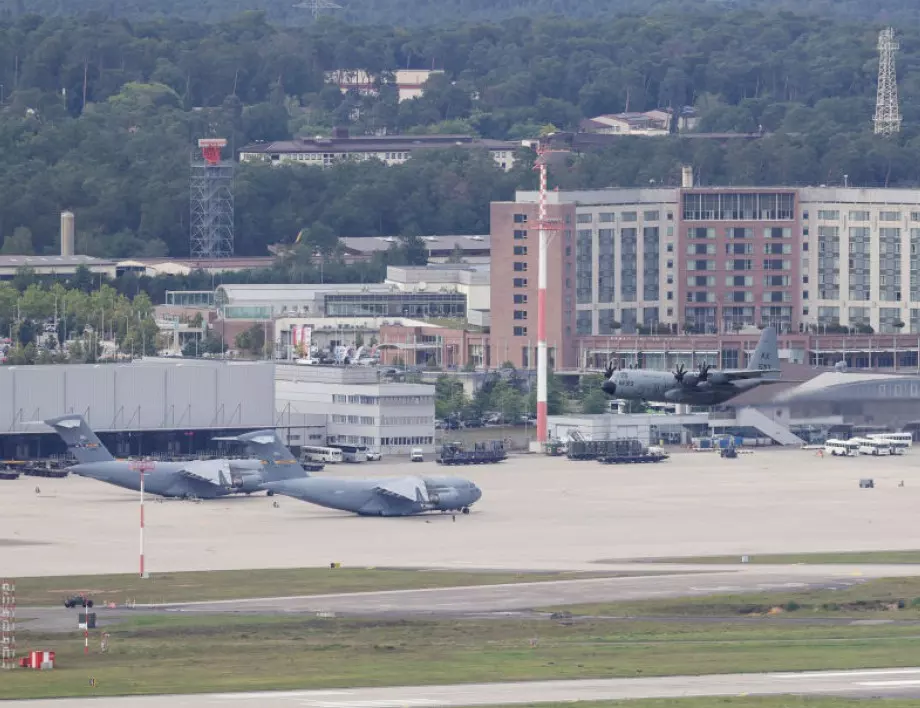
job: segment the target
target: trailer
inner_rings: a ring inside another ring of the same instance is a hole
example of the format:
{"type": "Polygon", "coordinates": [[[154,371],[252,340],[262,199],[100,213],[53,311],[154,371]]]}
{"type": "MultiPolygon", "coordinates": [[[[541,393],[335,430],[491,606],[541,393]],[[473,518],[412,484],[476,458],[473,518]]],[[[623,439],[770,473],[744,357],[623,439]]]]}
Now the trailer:
{"type": "Polygon", "coordinates": [[[471,450],[459,442],[446,443],[442,446],[437,459],[437,464],[452,465],[489,464],[504,461],[507,457],[507,453],[504,448],[504,441],[495,440],[476,443],[471,450]]]}
{"type": "Polygon", "coordinates": [[[646,453],[634,454],[612,455],[598,458],[602,464],[626,464],[649,463],[656,463],[668,459],[668,454],[660,453],[644,452],[646,453]]]}

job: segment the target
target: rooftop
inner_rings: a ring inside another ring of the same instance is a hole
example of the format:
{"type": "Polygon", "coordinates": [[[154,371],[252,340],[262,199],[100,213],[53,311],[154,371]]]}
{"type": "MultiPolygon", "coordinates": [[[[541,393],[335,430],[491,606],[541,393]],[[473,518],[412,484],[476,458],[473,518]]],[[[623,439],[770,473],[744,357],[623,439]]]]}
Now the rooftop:
{"type": "Polygon", "coordinates": [[[520,142],[486,139],[465,135],[390,135],[381,137],[377,136],[354,136],[318,137],[308,138],[302,137],[287,141],[259,142],[250,144],[240,149],[239,153],[267,153],[292,154],[338,152],[336,153],[369,152],[383,152],[397,150],[444,149],[456,146],[486,148],[494,150],[513,150],[520,146],[520,142]]]}
{"type": "MultiPolygon", "coordinates": [[[[456,235],[422,236],[421,239],[429,251],[453,251],[458,245],[461,250],[476,251],[487,251],[491,249],[491,234],[483,235],[456,235]]],[[[392,246],[398,245],[400,240],[394,237],[345,237],[340,239],[346,250],[366,254],[387,250],[392,246]]]]}
{"type": "Polygon", "coordinates": [[[114,261],[83,255],[62,256],[58,255],[27,256],[23,255],[0,255],[0,267],[52,267],[56,266],[65,267],[76,267],[82,265],[89,266],[93,265],[100,266],[109,266],[114,265],[114,261]]]}

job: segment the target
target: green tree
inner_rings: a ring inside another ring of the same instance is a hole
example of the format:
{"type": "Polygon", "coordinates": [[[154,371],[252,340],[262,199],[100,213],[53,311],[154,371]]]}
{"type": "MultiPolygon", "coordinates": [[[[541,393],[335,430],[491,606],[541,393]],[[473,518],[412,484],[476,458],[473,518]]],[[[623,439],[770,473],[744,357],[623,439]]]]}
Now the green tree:
{"type": "Polygon", "coordinates": [[[581,401],[582,407],[583,414],[601,414],[609,411],[609,400],[605,393],[599,387],[592,391],[581,401]]]}

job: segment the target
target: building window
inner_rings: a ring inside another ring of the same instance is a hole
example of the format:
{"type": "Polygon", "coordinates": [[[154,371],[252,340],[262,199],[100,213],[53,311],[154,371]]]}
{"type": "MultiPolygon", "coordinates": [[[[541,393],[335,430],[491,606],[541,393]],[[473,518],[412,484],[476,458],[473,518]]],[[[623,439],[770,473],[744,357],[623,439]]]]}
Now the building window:
{"type": "Polygon", "coordinates": [[[879,216],[879,221],[901,221],[901,213],[896,211],[880,211],[879,216]]]}
{"type": "Polygon", "coordinates": [[[589,212],[587,213],[578,213],[576,217],[576,223],[592,223],[593,219],[593,214],[589,212]]]}
{"type": "Polygon", "coordinates": [[[514,304],[527,304],[528,300],[528,294],[521,294],[517,293],[513,295],[514,304]]]}
{"type": "Polygon", "coordinates": [[[518,288],[526,288],[528,285],[528,280],[525,278],[513,278],[513,287],[518,288]]]}
{"type": "Polygon", "coordinates": [[[648,210],[643,212],[643,221],[660,221],[660,212],[656,210],[648,210]]]}
{"type": "Polygon", "coordinates": [[[819,220],[834,221],[839,220],[839,210],[819,210],[817,213],[817,217],[819,220]]]}
{"type": "Polygon", "coordinates": [[[516,229],[514,232],[514,240],[525,240],[528,238],[528,234],[527,230],[523,230],[516,229]]]}
{"type": "Polygon", "coordinates": [[[527,272],[527,262],[514,262],[514,271],[519,272],[527,272]]]}
{"type": "Polygon", "coordinates": [[[599,221],[607,223],[615,221],[615,214],[611,212],[601,212],[599,215],[599,221]]]}
{"type": "Polygon", "coordinates": [[[849,220],[859,222],[865,222],[870,220],[870,211],[849,211],[849,220]]]}
{"type": "Polygon", "coordinates": [[[526,310],[514,310],[514,320],[524,320],[528,319],[527,314],[528,314],[526,310]]]}
{"type": "Polygon", "coordinates": [[[623,212],[621,218],[622,221],[627,222],[633,222],[637,221],[637,212],[633,211],[629,212],[623,212]]]}
{"type": "Polygon", "coordinates": [[[699,228],[689,228],[687,235],[689,239],[715,239],[715,228],[697,227],[699,228]]]}
{"type": "Polygon", "coordinates": [[[526,246],[514,246],[514,255],[519,256],[527,256],[528,251],[526,246]]]}
{"type": "Polygon", "coordinates": [[[524,326],[515,326],[513,329],[513,336],[527,336],[528,328],[524,326]]]}
{"type": "Polygon", "coordinates": [[[513,217],[514,223],[527,223],[527,214],[519,213],[515,213],[513,217]]]}

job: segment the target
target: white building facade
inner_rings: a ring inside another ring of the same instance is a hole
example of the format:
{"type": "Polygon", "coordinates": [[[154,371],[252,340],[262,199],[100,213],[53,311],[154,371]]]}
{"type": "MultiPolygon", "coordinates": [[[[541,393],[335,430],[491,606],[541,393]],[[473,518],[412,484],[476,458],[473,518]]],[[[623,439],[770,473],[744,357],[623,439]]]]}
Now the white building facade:
{"type": "Polygon", "coordinates": [[[408,455],[412,448],[419,447],[426,452],[434,452],[434,409],[435,387],[431,385],[387,382],[381,380],[377,369],[369,367],[302,366],[279,364],[276,368],[276,408],[294,416],[301,414],[325,414],[327,443],[364,446],[378,450],[383,454],[408,455]]]}

